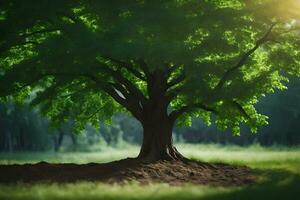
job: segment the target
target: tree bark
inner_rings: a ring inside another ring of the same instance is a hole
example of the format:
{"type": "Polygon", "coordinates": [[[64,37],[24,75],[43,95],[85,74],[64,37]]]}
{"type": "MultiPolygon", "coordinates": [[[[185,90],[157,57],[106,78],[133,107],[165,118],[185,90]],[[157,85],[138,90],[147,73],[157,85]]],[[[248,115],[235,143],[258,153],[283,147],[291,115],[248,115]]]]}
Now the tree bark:
{"type": "Polygon", "coordinates": [[[177,150],[173,145],[172,136],[172,131],[174,123],[176,119],[169,116],[167,111],[169,103],[166,94],[168,84],[167,80],[167,76],[164,70],[158,69],[149,74],[147,80],[147,89],[149,97],[146,103],[142,104],[142,109],[141,114],[142,116],[140,121],[143,127],[143,141],[141,149],[138,158],[142,159],[146,161],[169,160],[181,160],[185,159],[177,150]]]}
{"type": "Polygon", "coordinates": [[[138,158],[150,162],[160,160],[181,160],[185,159],[177,150],[173,145],[172,134],[173,123],[170,122],[168,118],[163,120],[158,120],[154,116],[152,119],[145,121],[147,122],[142,122],[143,130],[144,130],[143,135],[143,141],[141,149],[138,158]]]}

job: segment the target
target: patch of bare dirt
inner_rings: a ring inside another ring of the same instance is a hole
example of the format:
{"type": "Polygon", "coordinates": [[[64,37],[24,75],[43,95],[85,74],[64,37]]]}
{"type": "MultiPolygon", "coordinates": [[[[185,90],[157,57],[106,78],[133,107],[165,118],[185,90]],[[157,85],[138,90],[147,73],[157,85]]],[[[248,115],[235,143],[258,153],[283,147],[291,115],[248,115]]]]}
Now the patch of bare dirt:
{"type": "Polygon", "coordinates": [[[255,177],[248,167],[240,166],[234,166],[222,164],[214,164],[192,161],[158,161],[154,163],[144,163],[136,159],[127,158],[123,160],[101,164],[92,163],[79,165],[75,164],[53,164],[42,162],[35,164],[13,165],[0,165],[0,183],[9,183],[24,182],[28,183],[37,182],[64,182],[87,181],[97,181],[109,183],[123,183],[127,181],[136,181],[143,184],[154,183],[168,183],[172,185],[178,185],[190,183],[195,184],[203,184],[227,186],[251,184],[255,181],[255,177]]]}

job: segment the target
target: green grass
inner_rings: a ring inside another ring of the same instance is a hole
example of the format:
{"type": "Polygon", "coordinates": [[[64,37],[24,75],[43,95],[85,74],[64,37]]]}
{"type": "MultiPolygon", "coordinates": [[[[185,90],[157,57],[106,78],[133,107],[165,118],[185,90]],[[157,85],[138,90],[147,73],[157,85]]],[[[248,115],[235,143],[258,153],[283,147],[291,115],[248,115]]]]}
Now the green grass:
{"type": "Polygon", "coordinates": [[[179,151],[180,151],[185,155],[191,158],[208,162],[220,163],[227,163],[237,165],[246,165],[252,168],[257,169],[282,169],[300,173],[300,147],[289,148],[285,147],[276,146],[267,148],[262,147],[258,145],[253,145],[246,148],[245,147],[233,146],[209,145],[195,145],[183,144],[178,146],[179,151]]]}
{"type": "MultiPolygon", "coordinates": [[[[176,186],[170,186],[166,184],[155,184],[148,186],[143,186],[136,183],[129,183],[123,186],[117,185],[108,185],[100,183],[80,182],[70,184],[44,183],[30,185],[21,183],[9,185],[0,184],[0,200],[19,199],[38,200],[59,199],[81,200],[98,199],[171,199],[177,199],[190,200],[194,199],[213,200],[259,200],[274,199],[289,200],[298,199],[300,195],[300,148],[292,148],[280,147],[264,148],[256,145],[245,148],[234,146],[204,145],[192,145],[182,144],[177,147],[182,153],[189,157],[203,161],[228,163],[238,165],[246,165],[252,168],[259,178],[259,183],[250,186],[236,187],[219,187],[192,185],[176,186]]],[[[139,147],[129,146],[124,149],[106,149],[100,152],[84,153],[79,152],[73,153],[22,153],[0,154],[0,164],[27,163],[34,163],[42,160],[53,163],[68,162],[82,163],[93,162],[106,162],[127,157],[131,157],[136,156],[139,147]]]]}
{"type": "Polygon", "coordinates": [[[0,153],[0,164],[15,164],[36,163],[42,161],[53,163],[75,163],[82,164],[92,162],[98,163],[109,162],[111,161],[129,157],[136,157],[138,153],[138,147],[134,146],[127,146],[123,149],[121,148],[115,149],[117,148],[107,148],[99,152],[66,152],[62,153],[50,152],[48,153],[36,152],[6,153],[0,153]]]}

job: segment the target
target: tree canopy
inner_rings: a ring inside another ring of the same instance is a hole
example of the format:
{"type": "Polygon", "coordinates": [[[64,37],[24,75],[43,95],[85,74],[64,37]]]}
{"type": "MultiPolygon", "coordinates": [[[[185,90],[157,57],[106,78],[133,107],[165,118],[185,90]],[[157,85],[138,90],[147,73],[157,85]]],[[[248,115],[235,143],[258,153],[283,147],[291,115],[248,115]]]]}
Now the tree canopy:
{"type": "Polygon", "coordinates": [[[83,1],[59,0],[29,0],[25,1],[11,0],[1,0],[0,7],[0,91],[3,101],[12,97],[19,102],[27,101],[29,95],[31,105],[39,105],[44,114],[48,116],[54,124],[59,125],[70,118],[75,119],[77,131],[83,129],[86,122],[90,122],[95,126],[99,126],[98,119],[108,119],[117,111],[126,111],[142,122],[147,105],[152,104],[149,108],[164,107],[169,118],[174,121],[178,118],[179,124],[189,124],[192,116],[199,117],[209,125],[212,121],[221,129],[231,128],[235,134],[239,133],[240,124],[245,122],[254,132],[259,126],[267,124],[267,117],[258,113],[254,106],[260,98],[279,89],[284,89],[290,75],[300,76],[300,39],[299,34],[300,4],[299,0],[243,0],[202,0],[134,0],[130,1],[112,0],[87,0],[83,1]]]}

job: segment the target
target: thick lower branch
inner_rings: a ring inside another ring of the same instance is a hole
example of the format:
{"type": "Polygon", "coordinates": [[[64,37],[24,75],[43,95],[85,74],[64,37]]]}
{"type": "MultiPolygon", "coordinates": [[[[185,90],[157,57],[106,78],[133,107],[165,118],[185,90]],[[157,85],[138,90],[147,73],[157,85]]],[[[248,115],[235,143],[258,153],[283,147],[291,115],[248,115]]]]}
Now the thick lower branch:
{"type": "Polygon", "coordinates": [[[191,105],[184,106],[176,110],[172,111],[169,115],[171,121],[174,121],[183,114],[197,109],[201,109],[207,111],[217,114],[217,111],[213,108],[201,103],[195,103],[193,104],[189,104],[191,105]]]}
{"type": "Polygon", "coordinates": [[[97,66],[101,66],[97,69],[102,71],[101,72],[105,73],[110,76],[117,82],[120,84],[124,85],[126,88],[130,93],[130,95],[133,95],[137,99],[143,103],[145,103],[146,99],[146,98],[143,94],[131,81],[124,77],[120,71],[119,70],[115,70],[106,65],[102,63],[103,64],[101,64],[97,66]]]}
{"type": "Polygon", "coordinates": [[[124,61],[120,60],[107,56],[101,56],[117,64],[119,67],[124,68],[126,69],[136,77],[140,79],[141,80],[146,81],[146,77],[132,66],[132,64],[124,61]]]}
{"type": "Polygon", "coordinates": [[[169,82],[167,84],[167,88],[170,88],[180,83],[185,80],[185,75],[182,71],[182,73],[173,79],[169,82]]]}

